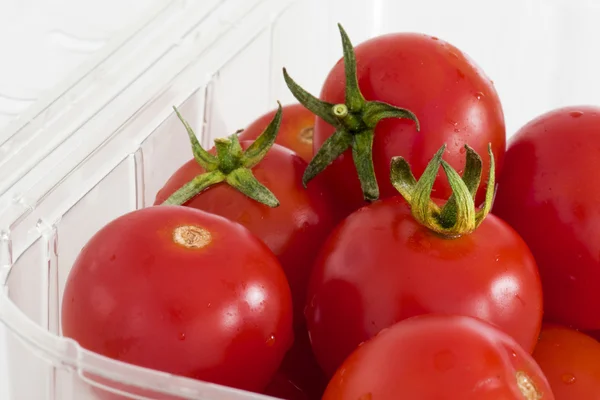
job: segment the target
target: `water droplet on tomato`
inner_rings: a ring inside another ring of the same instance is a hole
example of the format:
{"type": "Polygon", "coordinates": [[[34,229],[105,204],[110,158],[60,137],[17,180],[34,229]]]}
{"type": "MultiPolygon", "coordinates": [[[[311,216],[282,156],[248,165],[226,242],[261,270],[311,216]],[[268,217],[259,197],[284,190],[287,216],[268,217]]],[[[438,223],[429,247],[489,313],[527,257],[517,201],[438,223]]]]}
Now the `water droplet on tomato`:
{"type": "Polygon", "coordinates": [[[561,375],[561,380],[566,384],[574,384],[576,381],[576,377],[572,374],[568,373],[561,375]]]}
{"type": "Polygon", "coordinates": [[[357,347],[361,347],[365,342],[363,341],[361,342],[357,345],[357,347]]]}
{"type": "Polygon", "coordinates": [[[179,335],[179,339],[180,341],[184,341],[186,338],[186,334],[184,333],[180,333],[179,335]]]}
{"type": "Polygon", "coordinates": [[[457,133],[461,132],[460,131],[460,129],[458,128],[454,128],[454,132],[457,133]]]}
{"type": "Polygon", "coordinates": [[[449,51],[449,55],[454,58],[458,59],[459,58],[458,54],[454,53],[456,52],[451,51],[450,53],[449,51]]]}
{"type": "Polygon", "coordinates": [[[476,92],[475,95],[476,99],[479,100],[484,97],[485,97],[483,93],[481,92],[476,92]]]}
{"type": "Polygon", "coordinates": [[[273,346],[275,343],[276,339],[274,335],[272,333],[267,340],[266,342],[267,346],[273,346]]]}
{"type": "Polygon", "coordinates": [[[570,116],[574,118],[578,118],[584,115],[584,113],[580,111],[573,111],[569,113],[570,116]]]}
{"type": "Polygon", "coordinates": [[[210,308],[212,304],[211,303],[210,301],[207,305],[207,308],[210,308]]]}
{"type": "Polygon", "coordinates": [[[513,358],[517,358],[517,356],[516,352],[512,351],[511,354],[511,355],[513,358]]]}
{"type": "Polygon", "coordinates": [[[431,39],[436,41],[440,39],[439,38],[434,36],[431,36],[431,39]]]}

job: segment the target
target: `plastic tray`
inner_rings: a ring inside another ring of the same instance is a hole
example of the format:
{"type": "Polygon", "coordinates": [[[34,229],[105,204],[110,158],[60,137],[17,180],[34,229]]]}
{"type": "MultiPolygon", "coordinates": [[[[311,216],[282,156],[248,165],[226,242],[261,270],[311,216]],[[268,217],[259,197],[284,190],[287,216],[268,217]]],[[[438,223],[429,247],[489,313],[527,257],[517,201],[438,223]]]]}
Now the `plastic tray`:
{"type": "Polygon", "coordinates": [[[179,165],[192,156],[185,134],[170,106],[177,105],[207,146],[215,137],[228,135],[276,105],[276,100],[293,101],[283,81],[281,67],[286,66],[297,81],[315,94],[331,66],[342,54],[336,23],[341,21],[355,44],[373,36],[392,31],[419,31],[440,37],[462,48],[492,77],[503,102],[509,134],[539,113],[567,104],[600,103],[600,57],[593,44],[599,33],[600,5],[594,1],[509,0],[491,3],[474,0],[437,1],[377,0],[206,0],[200,1],[174,1],[145,22],[76,80],[68,84],[64,93],[37,106],[28,119],[0,133],[0,311],[0,318],[8,332],[6,360],[10,379],[0,384],[8,388],[10,400],[80,400],[101,398],[102,392],[116,386],[122,390],[115,398],[224,399],[249,399],[261,396],[115,362],[83,350],[75,342],[60,337],[60,304],[64,284],[73,260],[89,237],[106,222],[128,211],[151,204],[159,187],[179,165]]]}

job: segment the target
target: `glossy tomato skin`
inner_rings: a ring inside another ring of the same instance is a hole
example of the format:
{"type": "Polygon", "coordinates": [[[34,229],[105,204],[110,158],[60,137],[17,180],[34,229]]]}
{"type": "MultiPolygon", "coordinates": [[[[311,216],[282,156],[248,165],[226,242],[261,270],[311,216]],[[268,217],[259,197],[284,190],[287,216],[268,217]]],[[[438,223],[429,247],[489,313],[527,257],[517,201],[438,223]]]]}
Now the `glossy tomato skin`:
{"type": "Polygon", "coordinates": [[[575,330],[552,324],[545,324],[540,334],[540,339],[534,351],[533,356],[547,378],[557,400],[586,399],[596,399],[600,394],[600,343],[591,337],[575,330]]]}
{"type": "MultiPolygon", "coordinates": [[[[294,301],[296,325],[303,323],[302,314],[310,271],[319,248],[335,225],[335,218],[330,194],[324,185],[316,184],[307,189],[303,188],[301,178],[307,163],[290,150],[275,144],[261,162],[251,170],[258,180],[272,191],[279,200],[280,204],[277,208],[270,208],[251,199],[226,184],[219,184],[208,189],[186,203],[185,206],[209,212],[242,224],[263,241],[279,259],[289,281],[294,301]]],[[[155,204],[160,204],[174,192],[197,175],[205,171],[192,159],[174,173],[157,195],[155,204]]],[[[242,147],[246,148],[251,142],[242,142],[242,147]]]]}
{"type": "MultiPolygon", "coordinates": [[[[308,163],[313,158],[313,133],[315,121],[315,116],[303,106],[300,104],[291,104],[283,106],[283,110],[282,119],[275,143],[285,147],[295,152],[308,163]]],[[[265,129],[272,120],[277,110],[272,110],[254,121],[239,134],[240,141],[254,141],[265,129]]]]}
{"type": "MultiPolygon", "coordinates": [[[[381,101],[411,110],[419,118],[421,130],[417,132],[413,121],[406,119],[384,119],[376,126],[373,150],[374,166],[382,198],[398,195],[389,180],[390,161],[393,156],[405,157],[413,169],[415,176],[421,175],[432,156],[445,142],[448,146],[444,158],[457,170],[462,170],[465,160],[464,144],[468,144],[479,154],[487,154],[487,145],[491,142],[495,158],[497,171],[501,170],[505,148],[505,125],[501,103],[491,81],[483,73],[465,54],[450,44],[427,35],[407,33],[395,33],[371,39],[355,47],[359,86],[365,99],[381,101]]],[[[364,204],[359,182],[352,160],[351,152],[347,151],[323,172],[347,207],[346,215],[364,204]]],[[[331,103],[343,103],[345,94],[344,62],[340,59],[330,72],[322,88],[320,98],[331,103]]],[[[314,132],[314,152],[318,150],[326,139],[333,134],[334,128],[317,117],[314,132]]],[[[434,187],[436,196],[443,199],[448,198],[451,192],[445,176],[440,176],[434,187]]],[[[483,156],[484,172],[489,168],[489,159],[483,156]]],[[[478,192],[478,200],[483,201],[483,189],[478,192]]]]}
{"type": "Polygon", "coordinates": [[[491,325],[471,317],[440,315],[423,315],[397,323],[360,347],[346,360],[329,383],[323,400],[387,400],[408,399],[431,400],[515,400],[536,399],[553,400],[554,396],[542,372],[530,355],[511,338],[491,325]],[[526,392],[526,397],[519,387],[519,383],[533,383],[536,392],[526,392]]]}
{"type": "Polygon", "coordinates": [[[545,320],[583,330],[600,330],[600,322],[600,231],[600,185],[595,184],[593,176],[600,168],[600,107],[570,107],[556,110],[540,116],[522,127],[511,140],[507,151],[505,167],[498,184],[498,190],[493,212],[514,227],[528,244],[537,261],[544,289],[545,320]]]}
{"type": "Polygon", "coordinates": [[[380,330],[409,317],[429,313],[457,314],[478,317],[497,325],[512,336],[528,351],[532,351],[537,340],[542,318],[542,299],[541,286],[535,262],[525,243],[511,227],[490,214],[475,232],[455,239],[442,238],[414,220],[405,201],[397,197],[376,202],[353,213],[337,227],[324,245],[312,273],[306,315],[312,346],[318,361],[329,377],[358,344],[376,335],[380,330]]]}
{"type": "Polygon", "coordinates": [[[282,269],[276,258],[263,243],[242,226],[215,215],[184,207],[158,206],[132,212],[116,219],[97,232],[83,249],[74,264],[65,288],[62,310],[63,335],[75,339],[84,348],[114,359],[175,374],[244,389],[259,391],[267,386],[293,340],[291,293],[282,269]],[[203,247],[189,248],[175,242],[176,227],[191,226],[209,233],[209,242],[203,247]]]}

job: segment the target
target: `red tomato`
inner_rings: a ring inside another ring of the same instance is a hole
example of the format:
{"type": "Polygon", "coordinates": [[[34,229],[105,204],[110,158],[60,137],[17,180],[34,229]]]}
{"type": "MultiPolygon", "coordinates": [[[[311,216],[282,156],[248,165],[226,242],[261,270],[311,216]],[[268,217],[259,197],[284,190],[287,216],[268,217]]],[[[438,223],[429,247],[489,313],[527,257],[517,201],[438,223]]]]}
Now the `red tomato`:
{"type": "Polygon", "coordinates": [[[387,400],[408,399],[431,400],[552,400],[554,397],[546,379],[534,360],[512,338],[488,324],[474,318],[462,316],[423,315],[395,324],[361,346],[345,361],[328,385],[323,400],[387,400]]]}
{"type": "Polygon", "coordinates": [[[514,227],[528,244],[538,263],[544,291],[544,320],[583,330],[600,330],[600,192],[600,186],[595,184],[591,175],[600,169],[600,107],[569,107],[555,110],[540,116],[522,127],[511,140],[506,157],[505,169],[500,178],[497,196],[493,212],[514,227]]]}
{"type": "Polygon", "coordinates": [[[588,399],[597,399],[600,394],[600,343],[587,335],[568,328],[555,325],[544,325],[541,332],[539,341],[534,351],[533,356],[547,378],[557,400],[588,399]]]}
{"type": "MultiPolygon", "coordinates": [[[[275,143],[283,146],[295,152],[307,162],[310,161],[313,155],[313,130],[315,122],[315,116],[301,104],[291,104],[283,107],[283,115],[281,123],[275,143]]],[[[273,110],[253,122],[239,134],[240,141],[255,140],[262,133],[273,118],[277,110],[273,110]]]]}
{"type": "MultiPolygon", "coordinates": [[[[226,184],[218,184],[209,188],[183,205],[222,216],[243,225],[265,242],[278,258],[288,278],[292,292],[297,325],[302,322],[302,315],[310,271],[319,248],[335,225],[332,206],[326,187],[316,184],[307,189],[302,187],[302,176],[307,163],[290,150],[275,144],[260,163],[252,169],[254,176],[274,193],[281,203],[277,208],[270,208],[253,200],[226,184]]],[[[156,197],[155,204],[160,204],[187,182],[204,171],[194,159],[182,166],[168,181],[156,197]]],[[[242,142],[243,148],[247,148],[251,142],[242,142]]]]}
{"type": "Polygon", "coordinates": [[[414,219],[406,202],[400,196],[373,203],[352,214],[337,227],[324,245],[312,273],[306,312],[308,327],[315,356],[329,377],[358,344],[374,336],[381,330],[399,321],[416,315],[430,313],[460,314],[477,317],[495,324],[511,335],[528,351],[532,351],[537,340],[542,318],[542,292],[535,261],[523,240],[506,223],[490,214],[473,233],[453,239],[447,239],[433,232],[414,219]]]}
{"type": "MultiPolygon", "coordinates": [[[[413,168],[415,175],[419,176],[424,170],[431,155],[445,142],[448,146],[445,158],[455,169],[461,167],[465,161],[464,145],[468,143],[477,153],[484,154],[491,141],[498,172],[501,167],[505,149],[505,124],[500,100],[492,83],[472,60],[453,45],[433,37],[415,33],[395,33],[371,39],[355,47],[358,85],[366,100],[382,102],[411,110],[420,120],[420,132],[412,120],[392,118],[381,120],[376,126],[372,152],[374,167],[380,191],[380,198],[395,196],[397,192],[389,182],[390,159],[395,156],[403,156],[413,168]]],[[[346,206],[346,215],[360,207],[364,202],[351,151],[346,151],[323,172],[341,199],[340,205],[346,206]]],[[[340,59],[327,76],[321,91],[320,99],[333,104],[344,102],[346,91],[346,81],[344,73],[344,62],[340,59]]],[[[314,149],[315,153],[334,132],[336,128],[317,117],[314,130],[314,149]]],[[[436,182],[434,189],[437,197],[444,199],[450,196],[450,188],[444,176],[436,182]]],[[[483,201],[483,192],[479,191],[478,202],[483,201]]],[[[484,170],[488,170],[489,164],[485,159],[484,170]]]]}
{"type": "Polygon", "coordinates": [[[84,348],[120,361],[184,376],[244,389],[259,391],[264,389],[278,368],[293,339],[291,293],[284,274],[276,258],[262,242],[240,225],[220,217],[186,207],[161,206],[144,209],[127,214],[111,222],[92,237],[76,260],[66,285],[62,309],[63,335],[74,339],[84,348]]]}

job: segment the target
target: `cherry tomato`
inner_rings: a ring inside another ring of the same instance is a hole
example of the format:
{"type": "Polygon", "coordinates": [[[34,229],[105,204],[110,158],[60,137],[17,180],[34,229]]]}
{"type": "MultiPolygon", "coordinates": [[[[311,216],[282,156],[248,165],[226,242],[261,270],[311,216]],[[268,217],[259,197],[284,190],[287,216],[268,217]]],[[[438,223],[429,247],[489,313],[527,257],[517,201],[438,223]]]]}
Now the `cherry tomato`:
{"type": "MultiPolygon", "coordinates": [[[[395,118],[380,119],[375,128],[372,149],[373,164],[381,199],[398,194],[388,180],[390,160],[395,156],[404,156],[418,177],[423,171],[430,157],[444,142],[448,145],[446,159],[455,169],[463,165],[465,158],[464,145],[468,143],[478,153],[485,152],[491,142],[497,165],[497,171],[501,168],[506,143],[505,124],[501,104],[494,86],[484,73],[468,56],[452,45],[440,39],[422,34],[406,33],[395,33],[373,38],[354,47],[356,63],[356,79],[362,96],[368,101],[377,101],[411,110],[420,121],[420,132],[412,120],[395,118]]],[[[365,204],[353,160],[353,153],[348,149],[322,172],[341,200],[340,205],[346,207],[346,215],[365,204]]],[[[320,99],[329,104],[346,104],[350,110],[351,106],[344,98],[349,92],[345,75],[345,61],[339,60],[329,73],[322,87],[320,99]]],[[[314,130],[314,150],[315,154],[333,134],[336,128],[322,118],[316,118],[314,130]]],[[[447,179],[442,178],[436,182],[434,190],[438,198],[446,199],[451,194],[447,179]]],[[[368,117],[362,110],[353,113],[353,119],[361,119],[368,124],[368,117]]],[[[483,192],[479,191],[477,204],[483,200],[483,192]]],[[[489,163],[484,160],[484,169],[489,168],[489,163]]]]}
{"type": "MultiPolygon", "coordinates": [[[[254,176],[274,193],[281,203],[277,208],[270,208],[253,200],[226,184],[218,184],[207,189],[183,205],[216,214],[242,224],[266,243],[279,259],[289,281],[292,292],[297,326],[302,323],[302,315],[310,271],[321,244],[335,225],[331,199],[326,187],[316,184],[307,189],[302,186],[302,175],[307,163],[290,150],[275,144],[269,151],[263,160],[252,169],[254,176]]],[[[195,161],[191,160],[174,173],[157,195],[155,204],[160,204],[179,188],[204,171],[195,161]]],[[[242,142],[243,148],[247,148],[251,142],[242,142]]]]}
{"type": "MultiPolygon", "coordinates": [[[[310,161],[313,155],[313,131],[315,120],[315,116],[301,104],[291,104],[283,107],[283,115],[281,123],[275,143],[292,150],[305,160],[306,162],[310,161]]],[[[264,130],[275,115],[276,110],[272,110],[259,118],[253,122],[240,133],[239,137],[241,141],[255,140],[264,130]]]]}
{"type": "Polygon", "coordinates": [[[506,157],[505,169],[500,178],[496,200],[493,212],[506,221],[519,233],[528,244],[538,263],[544,291],[545,320],[583,330],[600,330],[600,230],[600,186],[593,183],[592,175],[600,169],[600,107],[568,107],[555,110],[538,117],[521,128],[511,140],[506,157]]]}
{"type": "Polygon", "coordinates": [[[62,309],[63,335],[74,339],[83,347],[99,354],[136,365],[238,388],[259,391],[264,389],[278,368],[293,339],[291,294],[283,271],[276,258],[263,243],[242,226],[221,217],[185,207],[159,206],[132,212],[116,219],[97,232],[85,246],[76,260],[66,285],[62,309]]]}
{"type": "Polygon", "coordinates": [[[328,385],[323,400],[387,400],[408,399],[431,400],[539,400],[550,400],[554,398],[550,387],[542,372],[530,355],[519,346],[512,338],[490,325],[472,317],[461,316],[423,315],[395,324],[361,346],[348,357],[328,385]]]}
{"type": "Polygon", "coordinates": [[[533,356],[547,378],[557,400],[586,399],[596,399],[600,394],[600,343],[592,338],[575,330],[556,325],[545,324],[542,329],[539,341],[534,351],[533,356]]]}
{"type": "Polygon", "coordinates": [[[453,239],[449,239],[436,234],[414,219],[406,202],[400,196],[376,202],[357,211],[344,220],[334,231],[324,245],[312,273],[306,312],[307,323],[315,356],[329,377],[358,344],[376,335],[380,330],[406,318],[431,312],[474,316],[493,323],[512,336],[528,351],[533,351],[541,325],[542,313],[542,292],[535,261],[525,243],[514,230],[498,218],[490,214],[473,233],[453,239]]]}

